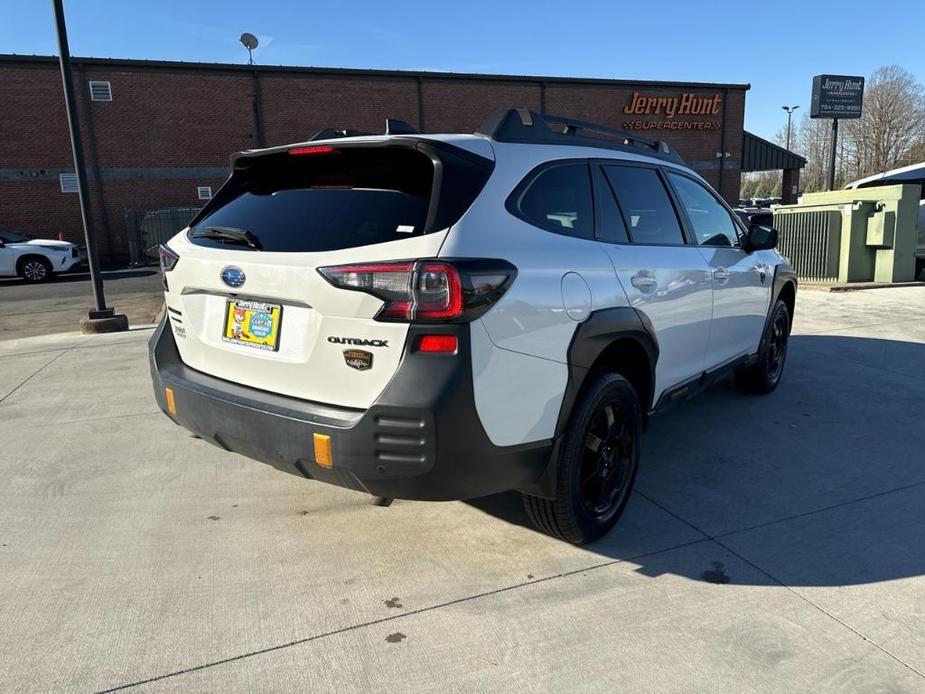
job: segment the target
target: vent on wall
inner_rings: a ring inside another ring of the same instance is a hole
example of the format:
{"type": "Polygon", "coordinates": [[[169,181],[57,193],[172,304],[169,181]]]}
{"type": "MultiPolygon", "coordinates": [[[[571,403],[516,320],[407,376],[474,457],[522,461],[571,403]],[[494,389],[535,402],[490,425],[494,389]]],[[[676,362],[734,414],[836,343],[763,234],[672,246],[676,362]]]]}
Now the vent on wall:
{"type": "Polygon", "coordinates": [[[211,186],[198,186],[197,189],[197,195],[199,200],[210,200],[212,197],[212,190],[211,186]]]}
{"type": "Polygon", "coordinates": [[[90,96],[92,101],[113,101],[112,96],[111,83],[108,81],[89,81],[90,96]]]}
{"type": "Polygon", "coordinates": [[[62,193],[75,193],[79,192],[78,185],[78,181],[76,173],[60,173],[59,178],[60,188],[62,193]]]}

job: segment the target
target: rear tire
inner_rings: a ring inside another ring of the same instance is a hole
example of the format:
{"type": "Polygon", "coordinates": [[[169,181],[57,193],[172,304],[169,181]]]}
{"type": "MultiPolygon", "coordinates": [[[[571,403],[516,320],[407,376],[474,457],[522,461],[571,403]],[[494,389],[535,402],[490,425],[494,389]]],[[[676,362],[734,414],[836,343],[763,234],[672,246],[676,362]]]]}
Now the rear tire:
{"type": "Polygon", "coordinates": [[[18,267],[18,273],[21,278],[28,283],[39,283],[47,281],[51,279],[53,275],[53,268],[51,262],[45,258],[40,256],[27,256],[20,261],[18,267]]]}
{"type": "Polygon", "coordinates": [[[583,544],[594,541],[608,532],[616,523],[628,502],[638,467],[640,441],[642,429],[642,410],[637,393],[627,379],[615,373],[604,373],[594,379],[574,408],[556,462],[557,483],[555,497],[551,500],[523,494],[526,512],[537,529],[573,544],[583,544]]]}
{"type": "Polygon", "coordinates": [[[781,379],[786,360],[790,329],[789,309],[783,300],[778,300],[773,308],[770,320],[761,341],[757,361],[751,366],[736,371],[734,375],[736,386],[745,391],[757,394],[767,394],[775,390],[781,379]]]}

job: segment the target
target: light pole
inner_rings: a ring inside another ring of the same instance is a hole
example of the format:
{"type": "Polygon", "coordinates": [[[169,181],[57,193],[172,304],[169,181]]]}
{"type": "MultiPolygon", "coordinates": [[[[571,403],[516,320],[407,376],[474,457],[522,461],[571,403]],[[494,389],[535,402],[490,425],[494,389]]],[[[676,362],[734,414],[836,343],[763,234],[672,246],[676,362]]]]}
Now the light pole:
{"type": "Polygon", "coordinates": [[[95,237],[92,230],[87,183],[70,63],[70,58],[62,0],[51,0],[55,18],[64,96],[75,171],[77,177],[79,202],[88,256],[88,263],[94,295],[95,309],[89,309],[88,317],[80,321],[81,330],[85,333],[114,332],[129,329],[126,315],[116,314],[114,309],[106,306],[102,278],[100,274],[95,237]]]}
{"type": "Polygon", "coordinates": [[[786,111],[788,115],[788,119],[786,141],[786,148],[789,152],[791,141],[791,125],[792,113],[799,108],[799,104],[794,106],[782,106],[781,108],[786,111]]]}

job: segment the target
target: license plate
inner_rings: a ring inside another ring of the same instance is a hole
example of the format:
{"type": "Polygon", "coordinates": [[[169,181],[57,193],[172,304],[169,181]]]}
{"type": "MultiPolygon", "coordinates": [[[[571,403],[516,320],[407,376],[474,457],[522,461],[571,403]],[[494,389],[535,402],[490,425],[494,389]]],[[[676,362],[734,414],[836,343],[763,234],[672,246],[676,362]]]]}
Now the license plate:
{"type": "Polygon", "coordinates": [[[277,304],[246,300],[233,299],[227,301],[223,337],[223,341],[269,351],[276,351],[278,347],[282,307],[277,304]]]}

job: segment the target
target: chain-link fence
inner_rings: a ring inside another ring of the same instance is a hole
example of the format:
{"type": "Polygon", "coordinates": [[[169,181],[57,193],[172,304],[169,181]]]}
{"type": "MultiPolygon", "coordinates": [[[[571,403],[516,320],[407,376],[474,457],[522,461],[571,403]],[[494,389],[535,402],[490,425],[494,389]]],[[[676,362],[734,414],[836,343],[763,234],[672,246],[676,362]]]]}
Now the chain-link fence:
{"type": "Polygon", "coordinates": [[[134,266],[154,264],[158,262],[157,246],[165,242],[188,224],[199,211],[200,207],[172,207],[153,210],[128,210],[125,215],[130,259],[130,264],[134,266]]]}

